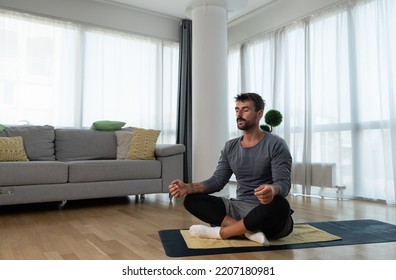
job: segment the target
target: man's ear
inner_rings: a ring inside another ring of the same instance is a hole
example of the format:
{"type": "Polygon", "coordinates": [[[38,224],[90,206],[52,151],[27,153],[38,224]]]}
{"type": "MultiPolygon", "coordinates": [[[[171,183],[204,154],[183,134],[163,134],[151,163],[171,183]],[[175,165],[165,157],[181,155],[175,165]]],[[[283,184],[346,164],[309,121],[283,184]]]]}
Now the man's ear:
{"type": "Polygon", "coordinates": [[[259,119],[261,119],[262,118],[264,113],[264,109],[260,109],[257,113],[258,120],[259,119]]]}

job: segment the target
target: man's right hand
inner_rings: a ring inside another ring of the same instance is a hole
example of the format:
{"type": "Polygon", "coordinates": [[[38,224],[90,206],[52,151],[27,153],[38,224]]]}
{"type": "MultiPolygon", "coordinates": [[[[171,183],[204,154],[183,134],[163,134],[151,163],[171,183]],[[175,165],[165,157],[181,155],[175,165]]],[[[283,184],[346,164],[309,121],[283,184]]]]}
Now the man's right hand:
{"type": "Polygon", "coordinates": [[[174,198],[182,197],[187,194],[187,185],[182,181],[178,179],[171,182],[168,188],[169,188],[169,192],[171,196],[176,197],[174,198]]]}

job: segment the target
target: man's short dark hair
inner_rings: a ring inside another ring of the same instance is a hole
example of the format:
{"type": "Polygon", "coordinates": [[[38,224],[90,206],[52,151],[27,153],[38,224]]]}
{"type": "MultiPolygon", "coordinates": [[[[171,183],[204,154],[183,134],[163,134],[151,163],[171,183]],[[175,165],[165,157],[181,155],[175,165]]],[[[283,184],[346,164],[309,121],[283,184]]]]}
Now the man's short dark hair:
{"type": "Polygon", "coordinates": [[[265,102],[259,94],[255,93],[250,93],[242,93],[236,96],[235,99],[236,103],[238,101],[244,102],[250,100],[254,102],[256,112],[260,110],[265,108],[265,102]]]}

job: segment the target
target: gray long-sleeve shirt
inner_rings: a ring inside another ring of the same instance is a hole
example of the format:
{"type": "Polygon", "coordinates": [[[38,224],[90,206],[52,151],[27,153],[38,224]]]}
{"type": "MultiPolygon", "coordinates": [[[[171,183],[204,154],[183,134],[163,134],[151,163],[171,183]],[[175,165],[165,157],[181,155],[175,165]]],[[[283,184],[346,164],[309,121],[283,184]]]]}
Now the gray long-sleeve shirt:
{"type": "Polygon", "coordinates": [[[254,189],[263,184],[277,184],[280,188],[279,195],[287,196],[291,187],[291,172],[292,158],[288,147],[285,141],[281,138],[270,133],[266,133],[264,138],[255,146],[247,148],[241,146],[241,137],[230,140],[226,142],[221,154],[217,167],[212,177],[202,183],[207,187],[209,193],[220,191],[228,182],[234,172],[237,181],[237,198],[245,200],[258,200],[254,195],[254,189]]]}

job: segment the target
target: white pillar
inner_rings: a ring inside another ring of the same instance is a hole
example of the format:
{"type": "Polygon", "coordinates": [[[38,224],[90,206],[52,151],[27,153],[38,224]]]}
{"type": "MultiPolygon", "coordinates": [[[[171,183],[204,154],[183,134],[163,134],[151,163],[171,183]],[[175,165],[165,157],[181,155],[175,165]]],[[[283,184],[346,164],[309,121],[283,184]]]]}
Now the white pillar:
{"type": "Polygon", "coordinates": [[[192,170],[192,178],[193,182],[198,182],[209,178],[213,173],[217,165],[221,150],[228,139],[228,106],[229,102],[228,97],[227,42],[227,11],[241,6],[242,0],[195,0],[190,3],[186,10],[192,21],[192,106],[193,114],[192,123],[193,127],[192,170]]]}

